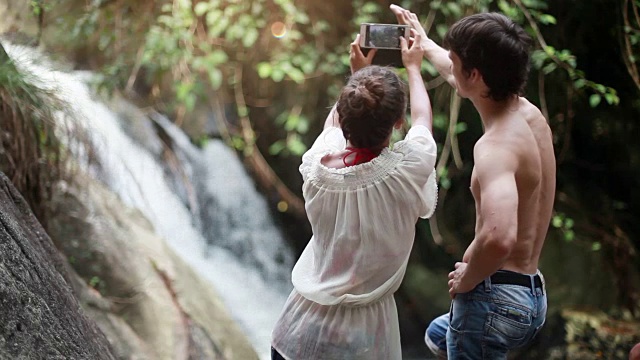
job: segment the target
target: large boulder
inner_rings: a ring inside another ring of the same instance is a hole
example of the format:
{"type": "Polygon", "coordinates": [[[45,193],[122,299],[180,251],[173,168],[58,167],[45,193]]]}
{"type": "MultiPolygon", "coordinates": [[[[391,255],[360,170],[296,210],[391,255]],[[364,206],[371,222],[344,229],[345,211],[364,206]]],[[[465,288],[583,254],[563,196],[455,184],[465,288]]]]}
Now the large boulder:
{"type": "Polygon", "coordinates": [[[87,317],[77,301],[70,284],[71,275],[67,271],[64,261],[20,194],[4,174],[0,172],[0,359],[60,359],[64,358],[83,359],[113,359],[112,351],[106,338],[93,321],[87,317]]]}
{"type": "Polygon", "coordinates": [[[202,279],[178,256],[168,247],[164,240],[156,234],[150,222],[137,210],[124,205],[119,198],[95,180],[78,173],[72,183],[61,182],[54,191],[53,214],[49,222],[49,231],[58,248],[68,257],[70,263],[83,281],[78,292],[83,305],[110,340],[119,359],[258,359],[257,354],[232,318],[211,285],[202,279]]]}

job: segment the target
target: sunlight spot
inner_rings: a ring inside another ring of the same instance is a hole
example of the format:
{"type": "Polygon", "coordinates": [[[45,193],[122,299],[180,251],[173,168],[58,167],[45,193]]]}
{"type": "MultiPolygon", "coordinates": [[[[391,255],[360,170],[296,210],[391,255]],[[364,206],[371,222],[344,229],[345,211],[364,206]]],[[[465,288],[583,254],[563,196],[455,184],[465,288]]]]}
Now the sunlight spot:
{"type": "Polygon", "coordinates": [[[282,212],[286,212],[288,209],[288,203],[284,201],[279,201],[277,205],[277,207],[278,211],[282,212]]]}
{"type": "Polygon", "coordinates": [[[287,31],[287,27],[286,26],[283,22],[277,21],[278,22],[274,22],[271,26],[271,30],[274,37],[278,38],[282,38],[286,35],[287,31]]]}

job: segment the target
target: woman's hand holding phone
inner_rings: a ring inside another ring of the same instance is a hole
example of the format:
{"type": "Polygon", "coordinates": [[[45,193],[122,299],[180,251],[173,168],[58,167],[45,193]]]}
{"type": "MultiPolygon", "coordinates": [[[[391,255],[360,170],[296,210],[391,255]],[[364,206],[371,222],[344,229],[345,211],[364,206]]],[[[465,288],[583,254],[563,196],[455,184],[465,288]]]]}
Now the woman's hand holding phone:
{"type": "Polygon", "coordinates": [[[365,57],[360,47],[360,34],[358,34],[355,39],[350,45],[350,56],[349,58],[350,62],[350,66],[352,74],[364,67],[371,65],[374,55],[375,57],[376,49],[371,49],[365,57]]]}
{"type": "Polygon", "coordinates": [[[412,42],[410,38],[410,44],[403,38],[400,39],[401,45],[402,60],[405,67],[408,70],[415,68],[420,72],[422,60],[424,53],[422,46],[422,35],[413,29],[411,30],[412,38],[412,42]]]}

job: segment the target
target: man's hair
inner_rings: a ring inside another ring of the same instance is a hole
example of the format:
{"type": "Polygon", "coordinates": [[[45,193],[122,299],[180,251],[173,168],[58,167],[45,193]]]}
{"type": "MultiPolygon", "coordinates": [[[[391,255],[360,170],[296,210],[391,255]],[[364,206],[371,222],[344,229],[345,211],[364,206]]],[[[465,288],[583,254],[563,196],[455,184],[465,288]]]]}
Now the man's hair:
{"type": "Polygon", "coordinates": [[[530,50],[533,43],[531,38],[520,26],[504,15],[497,13],[480,13],[460,19],[449,29],[444,38],[444,46],[455,53],[461,60],[463,72],[468,73],[475,68],[482,74],[484,81],[489,88],[488,97],[500,102],[512,95],[523,95],[526,84],[530,67],[530,50]]]}
{"type": "Polygon", "coordinates": [[[366,66],[353,74],[339,96],[336,107],[344,137],[356,147],[360,148],[381,149],[382,145],[391,133],[396,122],[404,117],[407,106],[407,92],[406,85],[391,68],[375,66],[366,66]]]}

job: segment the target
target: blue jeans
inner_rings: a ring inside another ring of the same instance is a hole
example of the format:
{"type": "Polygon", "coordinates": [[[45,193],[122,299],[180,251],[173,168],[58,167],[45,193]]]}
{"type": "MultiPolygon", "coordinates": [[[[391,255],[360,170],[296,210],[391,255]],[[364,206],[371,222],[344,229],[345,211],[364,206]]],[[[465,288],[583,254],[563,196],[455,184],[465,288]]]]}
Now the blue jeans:
{"type": "Polygon", "coordinates": [[[456,359],[506,359],[509,350],[525,345],[533,339],[543,326],[547,311],[547,299],[542,276],[541,286],[534,285],[533,275],[517,275],[531,277],[531,285],[492,284],[490,277],[486,279],[471,291],[463,294],[457,294],[451,305],[450,312],[434,319],[426,330],[425,340],[431,351],[441,357],[447,357],[451,360],[456,359]]]}

